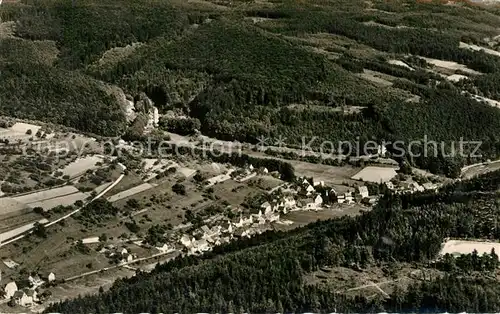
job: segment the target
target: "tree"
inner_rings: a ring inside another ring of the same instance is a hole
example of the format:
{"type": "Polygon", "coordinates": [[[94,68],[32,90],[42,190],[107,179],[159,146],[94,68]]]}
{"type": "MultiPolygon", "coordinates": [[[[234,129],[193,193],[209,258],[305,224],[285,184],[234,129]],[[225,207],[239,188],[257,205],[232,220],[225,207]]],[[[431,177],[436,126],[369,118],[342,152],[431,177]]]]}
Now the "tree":
{"type": "Polygon", "coordinates": [[[41,224],[38,222],[37,221],[34,225],[33,232],[36,236],[43,238],[47,238],[47,232],[45,226],[41,224]]]}
{"type": "Polygon", "coordinates": [[[42,214],[44,213],[44,209],[42,207],[36,206],[38,207],[34,207],[33,210],[34,212],[38,214],[42,214]]]}
{"type": "Polygon", "coordinates": [[[185,195],[186,195],[186,189],[184,185],[179,183],[177,183],[172,186],[172,191],[176,193],[176,194],[185,195]]]}

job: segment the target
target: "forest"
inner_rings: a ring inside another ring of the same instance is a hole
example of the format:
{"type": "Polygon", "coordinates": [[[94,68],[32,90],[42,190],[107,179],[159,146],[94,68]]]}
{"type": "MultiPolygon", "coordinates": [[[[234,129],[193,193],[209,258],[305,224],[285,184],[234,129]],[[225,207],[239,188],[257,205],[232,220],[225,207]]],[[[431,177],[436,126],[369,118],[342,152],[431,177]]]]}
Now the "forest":
{"type": "Polygon", "coordinates": [[[496,222],[500,209],[498,190],[500,186],[500,170],[483,177],[479,177],[451,186],[446,190],[430,196],[429,192],[410,196],[386,195],[373,210],[356,217],[347,217],[315,223],[287,233],[274,231],[218,247],[212,252],[198,257],[183,257],[159,266],[151,273],[139,273],[134,277],[117,281],[110,291],[97,296],[87,296],[53,305],[46,311],[68,313],[77,311],[94,312],[239,312],[325,312],[335,310],[342,312],[406,311],[451,311],[494,312],[500,310],[500,304],[496,295],[500,290],[500,284],[489,275],[498,263],[495,254],[480,256],[475,253],[455,257],[447,256],[436,266],[434,260],[445,238],[500,239],[500,232],[496,222]],[[361,270],[386,264],[394,266],[400,263],[412,263],[422,268],[430,267],[442,269],[443,275],[416,283],[409,290],[396,290],[388,299],[346,295],[335,290],[335,283],[315,285],[306,284],[305,275],[324,267],[355,267],[361,270]],[[461,268],[474,273],[466,275],[461,268]]]}
{"type": "Polygon", "coordinates": [[[375,1],[371,10],[364,9],[365,3],[358,0],[347,3],[338,0],[314,2],[279,1],[270,8],[235,0],[235,6],[225,10],[206,4],[181,5],[176,2],[127,0],[122,2],[86,0],[74,2],[54,0],[44,2],[23,0],[21,4],[6,4],[0,12],[1,20],[15,22],[12,36],[1,39],[0,114],[61,124],[86,132],[106,136],[122,135],[127,139],[138,139],[145,122],[143,116],[127,126],[122,102],[110,89],[117,86],[126,94],[136,97],[145,93],[162,113],[178,110],[189,119],[182,122],[164,120],[164,129],[190,135],[194,129],[214,138],[255,143],[263,136],[272,139],[285,138],[288,146],[298,146],[314,137],[320,141],[413,141],[422,139],[424,134],[434,141],[447,141],[446,147],[429,158],[405,158],[416,166],[453,177],[461,166],[478,160],[465,157],[444,158],[452,147],[449,142],[460,139],[482,141],[480,160],[498,159],[500,112],[461,94],[462,90],[492,98],[500,97],[497,88],[500,59],[487,53],[458,48],[461,41],[480,44],[484,37],[494,36],[499,21],[491,11],[457,7],[409,2],[403,6],[393,2],[375,1]],[[485,74],[453,85],[428,68],[420,56],[459,62],[485,74]],[[365,69],[397,77],[392,87],[383,88],[360,77],[365,69]],[[396,56],[405,59],[416,71],[387,63],[396,56]],[[320,50],[319,34],[335,39],[320,50]],[[418,106],[406,101],[414,95],[421,97],[418,106]],[[255,18],[265,19],[261,23],[250,22],[255,18]]]}

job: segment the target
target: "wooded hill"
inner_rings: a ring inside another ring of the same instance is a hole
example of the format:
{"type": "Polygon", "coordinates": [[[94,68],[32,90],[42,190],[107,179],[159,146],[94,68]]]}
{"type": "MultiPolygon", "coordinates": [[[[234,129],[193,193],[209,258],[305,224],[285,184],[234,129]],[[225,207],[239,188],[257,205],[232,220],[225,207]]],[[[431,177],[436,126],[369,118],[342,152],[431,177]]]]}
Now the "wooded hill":
{"type": "MultiPolygon", "coordinates": [[[[190,4],[180,1],[139,1],[85,0],[72,2],[56,0],[42,2],[24,0],[3,5],[0,14],[2,21],[14,21],[12,38],[1,37],[2,56],[0,60],[0,114],[54,122],[106,136],[123,134],[127,126],[117,97],[109,92],[109,84],[118,86],[133,97],[145,92],[162,112],[173,110],[199,120],[203,134],[223,139],[256,142],[259,137],[284,138],[291,147],[315,136],[321,141],[401,140],[407,142],[422,139],[424,134],[435,141],[471,140],[484,142],[481,152],[485,160],[499,157],[500,111],[462,95],[462,88],[486,97],[498,97],[497,77],[500,72],[500,57],[459,48],[460,40],[485,46],[484,37],[494,37],[500,21],[496,10],[459,5],[451,6],[429,3],[373,1],[369,5],[362,1],[276,1],[267,4],[239,1],[223,5],[207,1],[190,4]],[[436,73],[419,56],[455,61],[485,73],[466,83],[452,84],[436,73]],[[383,87],[360,77],[364,68],[392,77],[393,86],[383,87]],[[405,60],[415,71],[387,63],[392,58],[405,60]],[[419,103],[407,102],[415,96],[421,97],[419,103]]],[[[453,176],[464,163],[477,162],[466,158],[442,158],[441,153],[435,158],[409,160],[417,166],[453,176]]]]}

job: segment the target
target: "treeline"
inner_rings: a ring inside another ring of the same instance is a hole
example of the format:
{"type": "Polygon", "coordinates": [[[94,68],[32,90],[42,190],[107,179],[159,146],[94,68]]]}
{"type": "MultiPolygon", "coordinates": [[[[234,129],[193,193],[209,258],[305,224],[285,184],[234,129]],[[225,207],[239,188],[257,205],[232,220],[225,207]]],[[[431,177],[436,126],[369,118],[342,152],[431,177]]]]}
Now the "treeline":
{"type": "Polygon", "coordinates": [[[403,209],[400,201],[385,197],[373,210],[358,217],[345,217],[334,220],[319,222],[288,233],[273,232],[261,235],[254,239],[243,240],[220,247],[206,256],[181,258],[159,266],[151,274],[140,273],[132,278],[117,281],[110,291],[96,296],[89,296],[52,305],[47,311],[68,313],[76,310],[91,312],[143,311],[156,312],[323,312],[335,310],[341,312],[422,311],[433,309],[452,311],[474,310],[480,312],[498,311],[500,307],[495,293],[500,291],[500,284],[495,280],[482,277],[482,273],[493,268],[491,259],[468,263],[467,256],[453,262],[466,267],[471,267],[478,272],[473,279],[451,272],[443,277],[423,282],[405,291],[396,289],[389,299],[345,295],[336,289],[335,282],[325,285],[309,285],[303,276],[324,266],[341,266],[362,269],[386,263],[414,262],[424,266],[434,259],[439,251],[443,240],[448,237],[466,237],[500,239],[500,234],[494,218],[499,214],[500,209],[493,196],[475,197],[456,203],[429,202],[419,206],[413,206],[403,209]]]}

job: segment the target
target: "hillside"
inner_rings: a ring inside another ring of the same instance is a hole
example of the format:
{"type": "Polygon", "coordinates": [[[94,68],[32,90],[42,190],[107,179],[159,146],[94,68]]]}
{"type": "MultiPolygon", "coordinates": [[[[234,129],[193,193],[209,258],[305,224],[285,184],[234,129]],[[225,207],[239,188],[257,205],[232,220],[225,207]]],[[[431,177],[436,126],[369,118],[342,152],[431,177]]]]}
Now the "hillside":
{"type": "Polygon", "coordinates": [[[459,138],[483,142],[480,152],[484,160],[499,157],[500,112],[461,93],[464,89],[480,96],[497,98],[497,78],[500,71],[500,58],[486,51],[466,50],[458,43],[465,42],[493,50],[498,46],[495,38],[500,19],[494,6],[487,9],[463,3],[444,5],[440,3],[387,1],[352,1],[348,4],[337,1],[212,2],[148,1],[147,6],[135,1],[125,1],[119,5],[114,1],[45,1],[43,5],[37,1],[4,2],[0,11],[0,17],[7,32],[0,36],[3,49],[0,65],[3,75],[0,82],[2,114],[63,124],[83,131],[106,136],[115,136],[125,133],[126,124],[124,104],[108,92],[108,84],[119,87],[132,98],[145,92],[162,112],[173,109],[200,120],[202,134],[222,139],[256,143],[259,138],[282,139],[290,146],[299,146],[317,138],[316,150],[321,141],[358,141],[362,144],[369,140],[410,142],[426,136],[434,141],[447,141],[431,160],[409,159],[415,165],[453,176],[461,165],[475,161],[458,155],[445,165],[441,158],[459,138]],[[426,57],[455,62],[461,66],[455,69],[433,66],[426,57]],[[474,73],[466,81],[452,82],[447,76],[474,73]]]}
{"type": "Polygon", "coordinates": [[[434,262],[445,238],[469,238],[489,240],[498,240],[500,235],[495,218],[499,213],[498,195],[500,172],[496,171],[482,177],[455,184],[438,194],[422,194],[407,196],[385,196],[373,210],[358,217],[319,222],[289,233],[268,232],[260,236],[219,247],[213,252],[202,257],[187,257],[159,266],[150,274],[140,273],[133,278],[116,282],[109,292],[96,296],[89,296],[51,306],[47,311],[68,313],[76,311],[93,312],[237,312],[325,312],[334,309],[340,312],[374,312],[413,311],[494,312],[500,308],[496,295],[500,289],[498,279],[498,257],[472,255],[456,258],[449,256],[444,261],[434,262]],[[362,295],[354,294],[342,288],[346,283],[337,275],[353,271],[359,277],[371,278],[374,272],[384,273],[384,278],[393,286],[383,286],[391,295],[370,294],[368,289],[362,295]]]}

